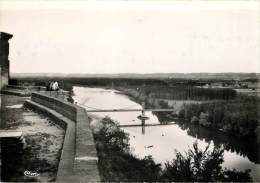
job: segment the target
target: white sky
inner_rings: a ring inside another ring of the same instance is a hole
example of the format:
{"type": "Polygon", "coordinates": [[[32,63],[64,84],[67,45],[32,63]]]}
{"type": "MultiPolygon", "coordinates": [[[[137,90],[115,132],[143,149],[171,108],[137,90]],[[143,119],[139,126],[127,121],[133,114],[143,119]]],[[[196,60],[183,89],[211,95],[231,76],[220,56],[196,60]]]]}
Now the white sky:
{"type": "Polygon", "coordinates": [[[112,1],[108,2],[86,1],[77,1],[73,2],[67,1],[44,1],[37,3],[30,1],[2,1],[0,3],[0,30],[14,35],[10,42],[11,73],[28,72],[81,73],[126,73],[183,72],[260,72],[260,1],[159,1],[112,1]]]}

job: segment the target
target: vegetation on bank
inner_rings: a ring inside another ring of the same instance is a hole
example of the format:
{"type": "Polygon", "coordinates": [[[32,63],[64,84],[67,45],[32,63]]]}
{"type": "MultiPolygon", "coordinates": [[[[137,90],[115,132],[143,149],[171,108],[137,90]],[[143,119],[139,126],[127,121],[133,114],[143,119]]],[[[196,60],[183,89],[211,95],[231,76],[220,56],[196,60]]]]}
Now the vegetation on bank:
{"type": "Polygon", "coordinates": [[[118,126],[118,125],[108,117],[101,120],[102,128],[97,131],[94,135],[97,150],[99,159],[98,164],[102,181],[159,181],[161,168],[160,164],[156,164],[151,157],[147,157],[143,159],[139,159],[134,156],[130,153],[129,142],[129,136],[122,130],[118,126]]]}
{"type": "Polygon", "coordinates": [[[241,171],[225,169],[222,168],[221,165],[224,161],[223,155],[224,153],[224,149],[219,147],[215,147],[211,152],[209,149],[209,145],[203,150],[198,148],[198,144],[195,142],[193,145],[193,149],[189,149],[184,155],[179,152],[176,153],[176,158],[171,161],[165,164],[165,168],[162,172],[161,180],[166,181],[184,182],[188,181],[197,182],[202,182],[231,181],[240,182],[248,181],[252,181],[249,174],[250,170],[241,171]]]}
{"type": "Polygon", "coordinates": [[[193,86],[188,85],[172,86],[150,85],[143,85],[137,86],[119,86],[115,88],[119,90],[127,94],[127,95],[136,99],[143,100],[148,102],[150,101],[154,101],[154,99],[167,100],[192,100],[199,101],[220,100],[232,100],[236,98],[237,94],[235,90],[222,88],[217,89],[215,88],[200,88],[193,86]]]}
{"type": "Polygon", "coordinates": [[[202,126],[220,130],[233,135],[244,138],[251,137],[257,137],[260,133],[258,133],[260,127],[258,126],[260,122],[259,110],[260,100],[255,97],[250,97],[242,96],[232,101],[225,101],[212,103],[190,104],[185,104],[179,113],[178,117],[190,123],[194,124],[198,124],[202,126]]]}
{"type": "Polygon", "coordinates": [[[258,126],[255,132],[256,132],[257,136],[257,140],[259,144],[260,142],[260,121],[258,121],[258,126]]]}
{"type": "MultiPolygon", "coordinates": [[[[26,84],[32,83],[33,85],[46,86],[52,81],[57,81],[60,87],[66,90],[71,90],[72,86],[78,85],[85,86],[91,86],[120,87],[124,87],[134,89],[138,88],[140,95],[144,94],[144,95],[152,97],[168,99],[173,100],[209,100],[228,100],[236,98],[236,91],[226,88],[198,88],[202,85],[209,82],[208,80],[197,80],[197,81],[189,79],[177,79],[179,78],[172,79],[132,78],[75,78],[53,77],[31,77],[33,78],[27,77],[29,78],[19,78],[19,80],[15,83],[26,84]]],[[[233,82],[232,80],[223,80],[222,82],[226,83],[233,82]]],[[[214,80],[215,82],[219,80],[214,80]]]]}
{"type": "MultiPolygon", "coordinates": [[[[132,97],[136,100],[144,100],[149,107],[172,108],[178,113],[162,112],[153,112],[157,115],[161,122],[166,122],[178,119],[182,121],[186,121],[188,123],[198,125],[216,130],[222,131],[231,135],[243,138],[253,137],[258,139],[260,143],[260,99],[254,96],[238,95],[238,96],[231,94],[235,91],[213,89],[205,90],[206,92],[199,94],[203,97],[199,97],[195,95],[190,95],[200,100],[196,103],[184,103],[180,109],[176,109],[168,104],[167,99],[175,98],[179,100],[183,98],[187,98],[187,90],[186,92],[183,86],[183,90],[172,90],[169,87],[168,90],[160,88],[154,88],[146,86],[146,87],[135,89],[128,87],[124,88],[122,87],[117,89],[124,91],[128,95],[132,97]],[[214,92],[216,92],[216,97],[222,100],[211,100],[211,94],[215,95],[214,92]],[[201,102],[208,97],[209,101],[201,102]],[[153,101],[157,100],[156,106],[153,101]],[[228,98],[233,100],[223,100],[228,98]],[[212,94],[210,90],[214,91],[212,94]]],[[[201,89],[202,88],[198,88],[194,90],[201,89]]]]}
{"type": "Polygon", "coordinates": [[[197,143],[194,143],[193,148],[188,150],[184,155],[179,152],[178,151],[176,157],[172,161],[165,164],[165,168],[162,168],[160,164],[155,163],[151,156],[140,159],[131,154],[129,146],[129,136],[124,131],[120,129],[116,123],[107,117],[101,120],[102,126],[99,130],[94,130],[94,135],[99,159],[98,164],[102,181],[177,181],[252,181],[248,170],[242,172],[234,170],[223,169],[221,165],[224,161],[223,157],[224,151],[222,147],[215,147],[211,152],[207,146],[205,150],[199,149],[197,143]]]}
{"type": "Polygon", "coordinates": [[[172,100],[230,100],[235,98],[236,96],[236,91],[232,90],[233,89],[217,88],[219,89],[213,88],[200,88],[193,86],[189,85],[171,86],[166,86],[168,87],[162,86],[158,86],[152,85],[154,86],[150,86],[140,87],[139,90],[140,93],[144,93],[147,96],[152,98],[156,98],[172,100]]]}

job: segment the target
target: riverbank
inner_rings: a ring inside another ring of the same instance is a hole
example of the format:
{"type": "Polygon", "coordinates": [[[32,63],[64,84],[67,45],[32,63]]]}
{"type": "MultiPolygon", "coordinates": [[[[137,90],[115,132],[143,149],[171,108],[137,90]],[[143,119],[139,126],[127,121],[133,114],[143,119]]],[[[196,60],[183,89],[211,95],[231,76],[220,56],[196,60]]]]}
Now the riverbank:
{"type": "MultiPolygon", "coordinates": [[[[204,150],[197,149],[197,143],[193,144],[195,150],[189,149],[189,153],[184,156],[178,152],[177,158],[173,158],[173,162],[167,162],[163,169],[160,164],[155,163],[152,156],[147,156],[143,158],[139,158],[131,153],[129,141],[129,134],[125,132],[112,120],[108,116],[98,121],[99,127],[96,126],[94,134],[99,160],[99,169],[102,181],[149,181],[147,182],[156,181],[213,181],[253,181],[249,174],[250,171],[241,171],[224,169],[219,165],[223,163],[224,150],[216,148],[210,152],[207,148],[204,150]],[[198,164],[200,170],[206,172],[206,174],[202,173],[202,175],[198,176],[199,174],[191,164],[186,167],[186,170],[182,169],[183,163],[179,163],[180,160],[192,158],[194,162],[199,156],[202,151],[204,151],[204,156],[205,160],[198,160],[202,162],[198,164]],[[203,167],[202,163],[213,163],[213,167],[208,169],[203,167]],[[215,168],[218,168],[218,174],[215,173],[215,168]],[[191,174],[185,174],[187,170],[191,174]],[[214,157],[213,160],[210,156],[214,157]]],[[[94,117],[96,121],[99,119],[94,117]]],[[[95,127],[95,124],[91,124],[95,127]]]]}
{"type": "Polygon", "coordinates": [[[117,87],[114,88],[119,91],[123,94],[127,95],[132,100],[140,104],[144,101],[146,102],[146,108],[169,108],[173,109],[173,112],[170,113],[173,115],[178,115],[183,105],[188,104],[198,104],[207,102],[209,101],[190,100],[175,100],[159,98],[154,97],[150,97],[141,92],[138,88],[134,89],[135,88],[117,87]]]}
{"type": "MultiPolygon", "coordinates": [[[[260,143],[260,122],[258,117],[260,108],[260,102],[259,98],[255,97],[243,96],[238,96],[231,100],[174,100],[162,98],[158,98],[154,95],[152,95],[153,91],[148,92],[144,89],[136,88],[116,87],[116,89],[128,96],[133,100],[139,103],[145,101],[147,108],[172,108],[174,112],[154,112],[160,119],[161,122],[178,121],[185,122],[202,126],[208,128],[212,130],[223,132],[229,134],[227,135],[235,136],[239,138],[256,138],[258,137],[260,143]]],[[[166,98],[171,98],[168,93],[166,98]]],[[[162,91],[160,96],[164,96],[162,91]]]]}
{"type": "MultiPolygon", "coordinates": [[[[190,126],[195,129],[200,128],[205,128],[213,133],[217,132],[231,141],[236,141],[232,139],[239,139],[239,141],[244,142],[250,140],[250,144],[255,144],[252,146],[256,146],[255,151],[260,152],[260,122],[258,117],[260,108],[260,101],[258,97],[239,96],[233,100],[210,100],[206,101],[186,100],[172,100],[157,98],[153,98],[146,95],[137,89],[122,87],[117,87],[116,89],[128,96],[138,103],[145,101],[148,107],[165,108],[173,108],[174,112],[171,113],[167,112],[154,112],[159,119],[161,123],[166,123],[174,121],[182,126],[186,123],[185,127],[190,126]]],[[[249,155],[250,159],[257,163],[260,163],[260,155],[254,158],[248,150],[245,154],[249,155]]],[[[242,148],[241,152],[245,152],[244,148],[242,148]]],[[[244,144],[248,147],[247,143],[244,144]]]]}

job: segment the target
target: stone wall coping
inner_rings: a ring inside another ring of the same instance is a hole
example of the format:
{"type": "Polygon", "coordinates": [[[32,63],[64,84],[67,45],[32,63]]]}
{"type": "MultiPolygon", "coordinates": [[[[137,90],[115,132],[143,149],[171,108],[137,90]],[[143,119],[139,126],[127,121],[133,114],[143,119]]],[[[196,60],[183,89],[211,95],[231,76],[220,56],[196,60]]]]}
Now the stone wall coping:
{"type": "Polygon", "coordinates": [[[69,143],[64,142],[63,147],[62,152],[71,151],[69,147],[74,146],[74,155],[73,159],[65,159],[61,157],[59,168],[57,176],[57,181],[62,181],[62,182],[79,180],[89,182],[96,182],[100,181],[99,171],[97,163],[98,159],[96,149],[92,131],[90,128],[90,122],[87,113],[85,109],[81,107],[76,105],[54,97],[40,93],[33,92],[32,94],[31,101],[26,101],[28,107],[33,108],[44,113],[45,110],[47,114],[52,113],[53,118],[55,122],[66,130],[65,137],[65,141],[71,140],[70,141],[70,145],[65,145],[69,143]],[[75,124],[73,128],[69,128],[69,124],[66,119],[72,120],[75,124]],[[72,162],[72,165],[68,166],[68,162],[70,165],[72,162]],[[57,112],[51,112],[49,111],[55,111],[57,112]],[[69,169],[64,167],[69,167],[69,169]],[[65,172],[70,172],[69,174],[65,172]],[[74,145],[71,144],[74,142],[74,145]],[[53,114],[55,113],[55,117],[53,114]],[[73,138],[74,140],[70,139],[73,138]]]}

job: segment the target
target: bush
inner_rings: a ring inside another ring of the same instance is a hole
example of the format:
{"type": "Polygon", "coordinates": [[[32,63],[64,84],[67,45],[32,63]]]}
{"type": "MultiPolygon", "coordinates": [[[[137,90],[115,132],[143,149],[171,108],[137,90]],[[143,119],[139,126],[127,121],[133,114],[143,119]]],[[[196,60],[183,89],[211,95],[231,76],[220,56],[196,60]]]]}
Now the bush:
{"type": "Polygon", "coordinates": [[[191,120],[191,123],[194,124],[198,124],[199,122],[199,118],[197,116],[193,116],[191,120]]]}
{"type": "Polygon", "coordinates": [[[199,124],[205,127],[209,127],[210,125],[209,118],[209,114],[207,113],[201,112],[199,120],[199,124]]]}
{"type": "Polygon", "coordinates": [[[234,170],[230,170],[224,169],[220,166],[224,161],[223,155],[225,150],[222,148],[218,148],[214,147],[213,151],[209,151],[209,144],[204,150],[200,150],[197,143],[193,143],[193,150],[189,149],[184,155],[177,151],[176,158],[171,161],[166,163],[166,168],[164,169],[161,177],[163,181],[194,181],[225,181],[253,181],[249,174],[250,171],[248,170],[241,172],[234,170]]]}
{"type": "Polygon", "coordinates": [[[260,123],[259,123],[255,133],[257,134],[257,140],[259,144],[260,142],[260,123]]]}

